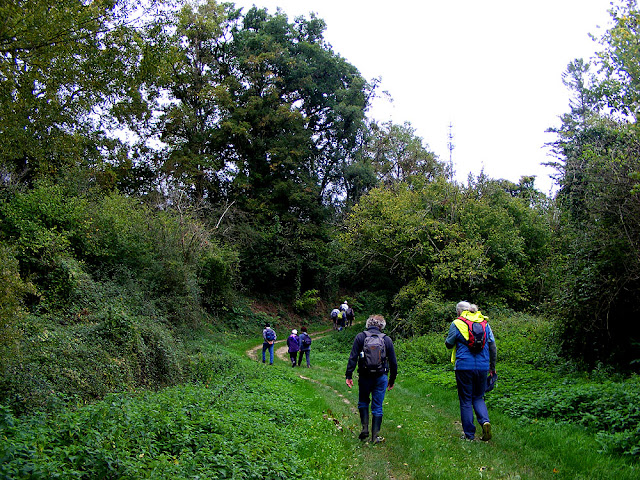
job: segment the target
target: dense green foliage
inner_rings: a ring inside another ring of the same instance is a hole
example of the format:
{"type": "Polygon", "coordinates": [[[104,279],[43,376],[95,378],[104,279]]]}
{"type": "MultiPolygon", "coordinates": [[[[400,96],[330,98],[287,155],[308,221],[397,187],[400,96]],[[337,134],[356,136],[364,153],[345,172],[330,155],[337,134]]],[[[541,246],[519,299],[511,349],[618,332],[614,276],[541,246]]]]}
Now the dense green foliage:
{"type": "Polygon", "coordinates": [[[469,297],[484,305],[511,305],[514,309],[542,303],[547,292],[541,273],[546,269],[549,261],[551,234],[542,204],[531,205],[530,195],[536,193],[531,186],[523,182],[518,186],[481,177],[476,182],[465,187],[450,183],[441,177],[435,181],[409,184],[401,183],[392,188],[377,188],[361,199],[346,221],[347,234],[341,237],[344,244],[344,257],[349,258],[349,270],[362,272],[355,281],[355,288],[385,289],[393,299],[393,305],[406,321],[405,334],[428,332],[439,316],[431,314],[440,302],[450,299],[469,297]]]}
{"type": "Polygon", "coordinates": [[[2,395],[19,410],[45,405],[56,400],[100,398],[109,391],[172,384],[180,380],[184,353],[173,331],[178,327],[198,324],[209,309],[226,303],[232,291],[235,256],[217,245],[196,220],[150,209],[134,199],[115,194],[94,198],[67,195],[63,187],[42,185],[24,192],[17,192],[0,205],[0,238],[11,248],[4,250],[6,257],[3,307],[7,315],[3,326],[2,395]]]}
{"type": "Polygon", "coordinates": [[[639,214],[640,200],[637,179],[640,170],[636,99],[638,94],[637,42],[640,37],[638,26],[639,12],[635,1],[631,0],[611,9],[613,25],[601,38],[602,50],[594,62],[601,75],[594,74],[590,64],[578,59],[571,63],[563,79],[573,95],[570,112],[563,116],[554,148],[559,160],[556,164],[560,189],[557,196],[560,219],[556,235],[560,246],[558,262],[561,269],[550,312],[564,320],[564,350],[593,367],[599,360],[627,365],[640,357],[638,333],[629,329],[629,319],[640,314],[640,308],[636,301],[640,268],[640,231],[637,220],[639,214]],[[577,337],[572,332],[576,323],[583,324],[587,334],[577,337]]]}
{"type": "MultiPolygon", "coordinates": [[[[49,478],[61,472],[73,478],[216,477],[263,478],[268,470],[276,478],[343,478],[349,468],[328,423],[309,413],[325,407],[320,400],[289,391],[300,382],[277,370],[266,388],[262,368],[221,347],[190,347],[191,333],[205,326],[213,331],[257,332],[267,320],[285,329],[325,318],[330,307],[347,298],[359,314],[384,312],[407,375],[448,388],[454,383],[442,339],[456,301],[466,298],[492,313],[500,350],[501,383],[489,403],[524,424],[567,421],[595,437],[603,451],[638,456],[639,380],[628,371],[638,367],[640,338],[631,321],[640,314],[636,299],[640,284],[640,145],[637,125],[639,12],[634,0],[612,9],[613,27],[601,37],[602,53],[592,62],[572,61],[563,78],[573,97],[553,145],[559,190],[553,199],[536,191],[534,177],[524,177],[517,183],[480,176],[459,184],[409,124],[378,123],[365,115],[377,88],[323,39],[325,23],[314,15],[293,19],[255,7],[245,12],[213,0],[180,4],[146,2],[143,10],[127,0],[81,2],[30,0],[0,5],[0,379],[2,472],[6,477],[49,478]],[[279,426],[286,419],[295,429],[318,430],[310,438],[287,435],[279,426]],[[333,461],[307,463],[322,433],[321,448],[333,461]],[[277,305],[273,312],[263,313],[246,298],[277,305]]],[[[332,372],[342,372],[351,337],[334,335],[313,347],[317,361],[332,372]]]]}
{"type": "Polygon", "coordinates": [[[177,478],[210,478],[283,479],[306,478],[330,479],[343,478],[343,453],[333,424],[323,419],[316,400],[283,370],[269,369],[223,350],[210,348],[205,352],[206,362],[193,372],[200,381],[166,389],[159,393],[110,395],[102,401],[75,411],[59,412],[54,415],[36,415],[20,420],[4,407],[1,411],[0,472],[1,478],[177,478]],[[311,455],[320,446],[324,455],[311,455]]]}

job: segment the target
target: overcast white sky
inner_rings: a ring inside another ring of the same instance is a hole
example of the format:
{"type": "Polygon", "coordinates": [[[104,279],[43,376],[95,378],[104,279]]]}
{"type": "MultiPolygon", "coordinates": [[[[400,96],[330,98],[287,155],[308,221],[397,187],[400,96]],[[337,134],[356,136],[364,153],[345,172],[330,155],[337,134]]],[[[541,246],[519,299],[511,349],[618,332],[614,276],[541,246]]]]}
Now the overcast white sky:
{"type": "Polygon", "coordinates": [[[599,37],[610,24],[610,0],[540,0],[527,2],[514,0],[251,0],[233,2],[239,7],[265,7],[273,14],[278,6],[292,19],[314,12],[327,23],[325,37],[335,51],[360,70],[366,79],[381,77],[381,89],[390,93],[394,103],[378,102],[369,115],[381,121],[410,122],[426,145],[443,160],[449,161],[448,136],[451,122],[454,148],[452,154],[457,179],[465,183],[469,173],[476,175],[483,169],[490,177],[508,179],[516,182],[524,175],[537,175],[536,186],[547,194],[552,187],[551,170],[540,164],[551,159],[546,143],[555,139],[544,130],[558,124],[558,116],[568,110],[569,95],[560,78],[569,62],[576,58],[589,59],[600,46],[589,38],[589,32],[599,37]]]}

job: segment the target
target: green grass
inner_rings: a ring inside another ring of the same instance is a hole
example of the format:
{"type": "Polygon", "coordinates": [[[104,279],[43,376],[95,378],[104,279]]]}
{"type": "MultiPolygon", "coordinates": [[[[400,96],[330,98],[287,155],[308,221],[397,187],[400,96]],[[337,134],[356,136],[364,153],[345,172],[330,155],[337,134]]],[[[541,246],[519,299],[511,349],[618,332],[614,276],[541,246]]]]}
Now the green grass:
{"type": "MultiPolygon", "coordinates": [[[[401,361],[395,388],[386,394],[382,432],[385,442],[377,446],[358,440],[357,386],[350,390],[344,382],[344,372],[352,342],[360,327],[341,332],[329,331],[323,338],[312,331],[312,368],[291,368],[288,361],[277,359],[273,367],[248,358],[245,351],[261,343],[260,333],[249,338],[210,331],[197,332],[184,346],[191,352],[187,373],[192,382],[155,392],[113,395],[100,402],[73,410],[16,418],[5,408],[0,411],[0,478],[74,478],[135,479],[140,478],[327,479],[450,479],[471,478],[494,479],[635,479],[639,477],[635,457],[602,453],[596,436],[583,425],[515,417],[505,405],[505,397],[488,397],[494,437],[490,442],[460,440],[459,406],[450,364],[401,361]]],[[[414,360],[418,353],[417,345],[428,345],[435,350],[427,356],[439,359],[434,340],[418,340],[409,349],[414,360]]],[[[498,389],[514,394],[507,374],[498,389]]],[[[523,395],[527,388],[525,375],[517,379],[518,388],[523,395]]],[[[397,341],[400,355],[405,355],[408,347],[397,341]]]]}
{"type": "Polygon", "coordinates": [[[521,420],[490,408],[494,438],[490,443],[460,441],[459,409],[452,369],[449,365],[423,365],[423,371],[433,368],[434,372],[403,371],[403,364],[399,366],[399,375],[395,388],[387,393],[385,400],[385,414],[381,433],[387,440],[381,445],[376,446],[358,441],[359,419],[355,409],[357,402],[357,387],[350,391],[344,383],[344,372],[351,341],[359,329],[345,332],[333,332],[316,342],[312,357],[314,368],[302,371],[304,375],[331,388],[325,388],[311,381],[311,387],[328,396],[341,394],[352,403],[346,404],[338,398],[334,401],[333,414],[343,423],[355,464],[349,478],[431,478],[446,479],[473,478],[477,475],[482,478],[559,479],[607,479],[638,479],[637,463],[633,458],[602,453],[594,435],[581,426],[521,420]],[[428,378],[437,378],[439,382],[430,382],[428,378]]]}

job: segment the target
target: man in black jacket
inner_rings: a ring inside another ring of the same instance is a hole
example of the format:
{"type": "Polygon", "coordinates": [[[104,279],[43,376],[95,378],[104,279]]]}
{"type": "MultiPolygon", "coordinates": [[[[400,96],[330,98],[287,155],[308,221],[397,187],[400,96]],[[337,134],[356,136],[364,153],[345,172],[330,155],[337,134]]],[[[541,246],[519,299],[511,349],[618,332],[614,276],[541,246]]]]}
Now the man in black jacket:
{"type": "Polygon", "coordinates": [[[358,370],[359,401],[358,406],[361,420],[362,428],[359,438],[364,441],[369,435],[369,404],[371,404],[372,423],[371,428],[372,432],[371,441],[376,444],[382,440],[378,435],[381,425],[383,413],[382,408],[386,391],[393,388],[397,374],[397,361],[392,340],[381,332],[386,326],[386,321],[382,315],[372,315],[367,319],[365,331],[358,334],[355,338],[346,371],[346,383],[349,388],[353,387],[352,376],[357,364],[358,370]]]}

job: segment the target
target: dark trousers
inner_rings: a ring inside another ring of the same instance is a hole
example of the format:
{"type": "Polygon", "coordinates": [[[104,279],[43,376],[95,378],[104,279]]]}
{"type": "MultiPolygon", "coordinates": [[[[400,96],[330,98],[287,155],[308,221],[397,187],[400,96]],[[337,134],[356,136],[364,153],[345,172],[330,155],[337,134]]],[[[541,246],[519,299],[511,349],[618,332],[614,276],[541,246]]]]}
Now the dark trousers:
{"type": "Polygon", "coordinates": [[[371,402],[371,414],[374,416],[383,416],[383,404],[388,382],[388,376],[385,374],[375,377],[368,377],[361,375],[358,377],[359,395],[358,409],[364,408],[368,408],[371,402]]]}
{"type": "Polygon", "coordinates": [[[298,366],[300,366],[303,358],[303,353],[305,357],[306,355],[306,359],[307,367],[311,366],[310,365],[310,350],[301,351],[299,352],[298,361],[298,366]]]}
{"type": "Polygon", "coordinates": [[[478,421],[481,425],[489,421],[488,411],[484,399],[488,371],[468,370],[455,370],[460,407],[461,420],[465,436],[471,439],[475,438],[474,411],[478,421]]]}

